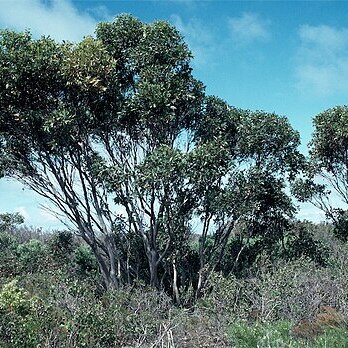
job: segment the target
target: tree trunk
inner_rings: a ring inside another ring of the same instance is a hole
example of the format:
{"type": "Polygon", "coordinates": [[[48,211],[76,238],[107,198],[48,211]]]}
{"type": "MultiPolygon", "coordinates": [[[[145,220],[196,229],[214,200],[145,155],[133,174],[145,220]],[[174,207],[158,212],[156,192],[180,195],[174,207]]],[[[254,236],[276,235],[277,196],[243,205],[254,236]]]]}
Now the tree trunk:
{"type": "Polygon", "coordinates": [[[178,279],[176,263],[176,261],[174,257],[172,264],[173,266],[173,293],[175,301],[176,304],[180,305],[181,301],[180,300],[180,295],[179,293],[177,281],[178,279]]]}
{"type": "Polygon", "coordinates": [[[120,275],[117,271],[119,267],[116,267],[116,262],[119,263],[119,258],[116,259],[115,255],[114,244],[111,240],[112,236],[109,237],[111,238],[107,238],[107,246],[109,262],[109,270],[110,284],[111,288],[118,288],[120,285],[120,275]]]}
{"type": "Polygon", "coordinates": [[[116,277],[112,274],[112,270],[107,265],[105,261],[101,256],[102,255],[94,253],[97,259],[98,266],[101,273],[105,290],[115,289],[119,287],[119,283],[116,277]]]}
{"type": "Polygon", "coordinates": [[[155,289],[159,290],[160,286],[159,287],[158,270],[158,262],[159,258],[158,254],[156,250],[151,250],[147,253],[148,257],[149,266],[150,274],[150,286],[155,289]]]}
{"type": "Polygon", "coordinates": [[[119,288],[120,282],[116,275],[115,266],[115,261],[114,250],[112,250],[112,246],[107,245],[108,255],[108,260],[105,259],[95,245],[90,245],[95,256],[97,261],[100,272],[102,276],[104,288],[107,290],[119,288]]]}
{"type": "Polygon", "coordinates": [[[200,297],[202,289],[204,285],[204,270],[202,266],[201,266],[198,273],[198,282],[195,294],[195,298],[196,300],[200,297]]]}

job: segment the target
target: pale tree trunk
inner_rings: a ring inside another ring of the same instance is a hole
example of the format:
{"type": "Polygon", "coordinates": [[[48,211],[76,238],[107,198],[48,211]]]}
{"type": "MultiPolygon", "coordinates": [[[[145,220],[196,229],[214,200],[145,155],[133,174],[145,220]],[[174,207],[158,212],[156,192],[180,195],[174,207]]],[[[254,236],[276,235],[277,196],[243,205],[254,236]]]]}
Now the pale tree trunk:
{"type": "Polygon", "coordinates": [[[120,285],[121,281],[120,276],[121,278],[120,271],[120,261],[119,257],[116,257],[115,252],[115,244],[113,238],[113,236],[107,236],[106,241],[108,253],[109,263],[110,284],[111,288],[118,288],[120,285]]]}
{"type": "Polygon", "coordinates": [[[177,281],[178,281],[178,276],[177,272],[176,259],[174,258],[172,262],[173,268],[173,293],[175,301],[175,303],[179,305],[181,304],[177,281]]]}

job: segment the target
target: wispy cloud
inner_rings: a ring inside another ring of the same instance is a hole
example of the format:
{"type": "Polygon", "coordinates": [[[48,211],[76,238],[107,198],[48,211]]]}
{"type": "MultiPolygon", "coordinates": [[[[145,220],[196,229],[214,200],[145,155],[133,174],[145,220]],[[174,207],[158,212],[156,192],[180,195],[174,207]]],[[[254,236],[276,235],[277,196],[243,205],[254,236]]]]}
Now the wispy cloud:
{"type": "Polygon", "coordinates": [[[14,209],[14,211],[19,213],[24,218],[25,222],[27,222],[31,220],[31,217],[29,213],[25,207],[21,206],[22,207],[18,207],[14,209]]]}
{"type": "Polygon", "coordinates": [[[52,210],[45,209],[41,209],[39,215],[41,223],[49,224],[50,223],[59,223],[59,221],[56,216],[55,212],[52,210]]]}
{"type": "Polygon", "coordinates": [[[92,35],[95,29],[96,21],[89,13],[80,11],[68,0],[54,0],[50,1],[36,0],[0,0],[0,27],[18,30],[30,29],[35,36],[48,35],[57,40],[64,40],[77,41],[86,35],[92,35]]]}
{"type": "Polygon", "coordinates": [[[246,44],[254,42],[261,41],[265,42],[271,39],[271,33],[269,29],[270,22],[261,18],[258,14],[252,13],[244,13],[238,17],[229,18],[229,22],[228,22],[231,34],[233,40],[241,44],[246,44]]]}
{"type": "Polygon", "coordinates": [[[298,32],[300,44],[297,54],[296,76],[297,80],[297,86],[301,93],[309,93],[315,96],[328,96],[338,92],[348,92],[348,86],[347,82],[348,76],[348,28],[336,28],[324,25],[318,26],[302,25],[298,32]]]}
{"type": "Polygon", "coordinates": [[[318,223],[326,220],[325,215],[323,212],[309,203],[301,203],[299,207],[300,207],[300,209],[296,217],[300,220],[306,220],[311,221],[315,223],[318,223]]]}
{"type": "Polygon", "coordinates": [[[188,45],[194,56],[194,64],[199,66],[200,65],[206,65],[210,60],[213,55],[215,48],[216,43],[213,35],[207,24],[200,21],[194,18],[189,20],[185,22],[180,16],[176,15],[172,15],[170,20],[181,33],[184,37],[185,41],[188,45]]]}

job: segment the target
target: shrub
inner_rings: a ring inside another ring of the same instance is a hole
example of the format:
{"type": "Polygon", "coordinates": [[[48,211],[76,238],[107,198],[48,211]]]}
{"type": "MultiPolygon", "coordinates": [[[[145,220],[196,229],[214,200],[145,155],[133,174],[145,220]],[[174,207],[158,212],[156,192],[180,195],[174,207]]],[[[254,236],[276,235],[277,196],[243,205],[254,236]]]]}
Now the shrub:
{"type": "Polygon", "coordinates": [[[302,258],[307,258],[313,261],[319,265],[323,266],[327,265],[329,254],[327,247],[325,247],[323,242],[314,238],[314,233],[310,230],[314,227],[309,223],[301,223],[299,222],[294,225],[293,229],[292,234],[288,239],[286,243],[286,249],[284,253],[285,258],[289,260],[294,260],[302,258]]]}
{"type": "Polygon", "coordinates": [[[81,244],[75,251],[74,253],[73,262],[77,273],[81,275],[88,275],[92,272],[97,271],[98,268],[96,259],[90,248],[86,245],[85,244],[81,244]]]}
{"type": "Polygon", "coordinates": [[[335,221],[334,226],[333,233],[335,237],[344,242],[348,242],[348,211],[340,210],[342,209],[337,209],[334,213],[335,217],[335,221]]]}
{"type": "Polygon", "coordinates": [[[23,223],[24,222],[24,218],[18,213],[1,213],[0,216],[0,232],[6,232],[11,229],[15,226],[23,223]]]}
{"type": "Polygon", "coordinates": [[[16,251],[18,244],[17,238],[11,234],[4,232],[0,232],[0,273],[1,277],[10,277],[16,275],[18,267],[18,263],[15,251],[16,251]]]}
{"type": "Polygon", "coordinates": [[[49,248],[53,255],[53,256],[57,261],[64,262],[70,261],[73,252],[76,247],[76,243],[74,239],[74,235],[69,231],[57,231],[53,236],[49,242],[49,248]]]}
{"type": "Polygon", "coordinates": [[[46,267],[45,261],[47,261],[48,253],[47,245],[40,241],[35,239],[33,239],[28,242],[23,244],[18,245],[16,252],[18,258],[19,266],[22,271],[30,272],[32,273],[37,271],[41,268],[46,267]]]}
{"type": "Polygon", "coordinates": [[[255,320],[268,321],[280,320],[297,321],[303,318],[313,319],[317,314],[321,306],[331,306],[346,314],[348,309],[348,295],[346,290],[348,286],[348,277],[342,272],[335,274],[328,268],[320,268],[312,261],[305,259],[287,262],[283,261],[273,265],[268,259],[264,260],[260,259],[256,265],[253,272],[247,278],[241,279],[232,276],[226,278],[218,274],[211,278],[210,287],[205,293],[198,306],[202,306],[211,312],[224,317],[229,316],[229,321],[237,318],[251,321],[255,320]]]}
{"type": "Polygon", "coordinates": [[[0,292],[0,342],[8,347],[12,347],[16,348],[23,347],[27,348],[32,347],[36,347],[39,343],[40,339],[38,334],[40,325],[37,313],[37,308],[38,304],[35,298],[30,298],[26,292],[22,288],[18,287],[16,279],[4,285],[0,292]]]}
{"type": "Polygon", "coordinates": [[[288,322],[279,322],[275,324],[270,323],[266,324],[257,323],[249,326],[246,322],[237,322],[232,325],[228,331],[229,336],[231,343],[235,346],[239,348],[272,347],[288,347],[291,339],[289,333],[291,324],[288,322]]]}

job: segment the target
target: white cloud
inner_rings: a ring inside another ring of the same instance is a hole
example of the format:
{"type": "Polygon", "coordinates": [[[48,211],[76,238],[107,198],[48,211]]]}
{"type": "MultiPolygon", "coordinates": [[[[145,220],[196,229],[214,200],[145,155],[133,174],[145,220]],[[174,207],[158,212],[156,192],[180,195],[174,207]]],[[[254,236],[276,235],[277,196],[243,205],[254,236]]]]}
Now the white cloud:
{"type": "Polygon", "coordinates": [[[296,217],[300,220],[306,220],[311,221],[315,223],[319,223],[327,220],[324,213],[320,210],[309,203],[301,203],[299,207],[300,207],[300,209],[296,217]]]}
{"type": "Polygon", "coordinates": [[[269,22],[261,18],[257,14],[251,13],[244,13],[238,17],[234,17],[229,19],[229,25],[232,37],[232,39],[239,43],[245,44],[257,41],[267,41],[271,38],[271,34],[269,30],[269,22]]]}
{"type": "Polygon", "coordinates": [[[171,21],[184,37],[185,41],[188,45],[194,56],[194,64],[199,66],[207,64],[212,56],[215,49],[215,45],[214,38],[206,23],[203,23],[198,20],[194,18],[185,23],[180,16],[176,15],[172,15],[170,19],[171,21]]]}
{"type": "Polygon", "coordinates": [[[316,26],[302,25],[299,30],[299,35],[303,43],[305,43],[308,47],[313,46],[319,48],[327,53],[338,51],[344,49],[347,43],[347,39],[348,29],[337,29],[326,25],[316,26]]]}
{"type": "Polygon", "coordinates": [[[79,12],[69,0],[54,0],[50,1],[34,0],[0,0],[0,27],[18,30],[23,30],[30,29],[35,36],[48,35],[57,40],[62,40],[77,41],[88,35],[92,35],[94,32],[96,21],[90,14],[79,12]]]}
{"type": "Polygon", "coordinates": [[[86,8],[86,13],[90,14],[93,18],[96,18],[101,21],[112,21],[114,16],[114,14],[113,16],[107,7],[107,6],[97,3],[91,2],[91,5],[93,5],[86,8]]]}
{"type": "Polygon", "coordinates": [[[60,222],[55,215],[55,212],[52,210],[50,210],[46,208],[40,210],[40,223],[45,223],[43,224],[52,223],[58,223],[60,222]]]}
{"type": "Polygon", "coordinates": [[[339,92],[348,92],[348,87],[347,83],[348,75],[348,28],[343,28],[339,29],[325,25],[315,26],[304,25],[300,27],[298,34],[300,39],[300,45],[297,54],[297,63],[296,70],[297,86],[301,93],[308,93],[312,95],[324,97],[339,92]]]}
{"type": "Polygon", "coordinates": [[[30,215],[25,207],[21,206],[22,207],[18,207],[14,209],[15,211],[16,212],[17,212],[23,216],[25,222],[30,221],[31,216],[30,215]]]}

